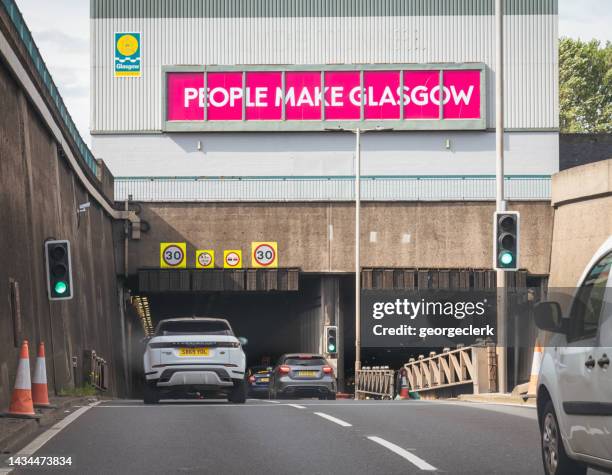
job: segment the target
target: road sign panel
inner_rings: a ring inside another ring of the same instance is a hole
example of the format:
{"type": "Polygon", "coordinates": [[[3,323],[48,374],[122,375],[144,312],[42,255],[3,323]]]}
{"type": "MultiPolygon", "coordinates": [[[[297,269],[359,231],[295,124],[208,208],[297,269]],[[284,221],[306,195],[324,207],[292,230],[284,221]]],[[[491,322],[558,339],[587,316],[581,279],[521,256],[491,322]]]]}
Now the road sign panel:
{"type": "Polygon", "coordinates": [[[278,268],[278,259],[277,242],[252,242],[252,249],[251,256],[252,266],[255,268],[278,268]]]}
{"type": "Polygon", "coordinates": [[[186,243],[160,243],[160,268],[186,268],[186,243]]]}
{"type": "Polygon", "coordinates": [[[214,250],[196,250],[196,268],[214,268],[214,250]]]}
{"type": "Polygon", "coordinates": [[[236,269],[242,268],[242,250],[224,250],[224,268],[231,268],[236,269]]]}

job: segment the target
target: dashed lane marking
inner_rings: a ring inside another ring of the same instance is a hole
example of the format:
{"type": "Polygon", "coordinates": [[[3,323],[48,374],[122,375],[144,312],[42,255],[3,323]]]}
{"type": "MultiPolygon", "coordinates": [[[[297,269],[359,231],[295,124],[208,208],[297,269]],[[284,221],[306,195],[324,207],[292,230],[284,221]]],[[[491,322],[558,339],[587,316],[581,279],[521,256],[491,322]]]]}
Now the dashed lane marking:
{"type": "Polygon", "coordinates": [[[339,425],[343,427],[352,427],[352,424],[327,414],[320,412],[314,412],[314,414],[326,419],[339,425]]]}
{"type": "Polygon", "coordinates": [[[289,406],[299,409],[306,409],[306,407],[298,404],[286,404],[289,406]]]}
{"type": "Polygon", "coordinates": [[[414,454],[403,448],[397,445],[379,437],[375,436],[369,436],[368,439],[386,448],[407,460],[420,469],[426,471],[436,471],[437,469],[424,460],[414,454]]]}

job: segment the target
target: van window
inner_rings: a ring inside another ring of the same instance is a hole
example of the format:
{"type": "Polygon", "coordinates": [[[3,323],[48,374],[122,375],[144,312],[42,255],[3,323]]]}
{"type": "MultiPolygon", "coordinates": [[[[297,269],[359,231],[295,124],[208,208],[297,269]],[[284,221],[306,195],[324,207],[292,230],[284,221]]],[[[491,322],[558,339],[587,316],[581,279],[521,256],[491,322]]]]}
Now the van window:
{"type": "Polygon", "coordinates": [[[596,263],[588,274],[578,291],[570,313],[570,325],[568,337],[569,341],[575,341],[595,337],[597,333],[600,315],[602,310],[606,289],[606,287],[612,265],[612,253],[609,253],[596,263]]]}

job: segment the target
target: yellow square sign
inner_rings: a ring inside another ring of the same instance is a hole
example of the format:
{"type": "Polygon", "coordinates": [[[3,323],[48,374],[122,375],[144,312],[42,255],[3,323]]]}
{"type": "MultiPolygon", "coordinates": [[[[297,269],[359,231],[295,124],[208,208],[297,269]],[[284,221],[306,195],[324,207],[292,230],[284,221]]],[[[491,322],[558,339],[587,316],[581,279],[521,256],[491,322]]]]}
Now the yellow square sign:
{"type": "Polygon", "coordinates": [[[196,268],[214,268],[215,259],[214,256],[214,250],[196,250],[196,268]]]}
{"type": "Polygon", "coordinates": [[[160,243],[160,268],[186,268],[186,243],[182,242],[183,243],[160,243]]]}
{"type": "Polygon", "coordinates": [[[278,268],[278,259],[277,242],[252,242],[251,261],[252,267],[257,268],[278,268]]]}
{"type": "Polygon", "coordinates": [[[224,250],[224,260],[223,267],[226,268],[238,269],[242,268],[242,250],[224,250]]]}

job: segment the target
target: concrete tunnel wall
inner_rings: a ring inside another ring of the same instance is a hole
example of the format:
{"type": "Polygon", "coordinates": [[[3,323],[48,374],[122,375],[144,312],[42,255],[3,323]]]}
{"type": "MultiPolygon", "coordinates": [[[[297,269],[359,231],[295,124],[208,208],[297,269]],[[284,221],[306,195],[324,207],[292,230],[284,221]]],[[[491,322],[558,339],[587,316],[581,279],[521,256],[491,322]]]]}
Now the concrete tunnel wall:
{"type": "Polygon", "coordinates": [[[609,159],[568,169],[553,176],[552,187],[552,201],[555,208],[554,228],[551,255],[550,288],[575,287],[582,273],[596,251],[612,234],[612,159],[609,159]]]}
{"type": "MultiPolygon", "coordinates": [[[[141,219],[150,223],[150,229],[141,239],[130,243],[129,266],[132,275],[141,267],[159,267],[159,242],[187,242],[187,267],[195,267],[195,249],[215,249],[217,268],[222,266],[223,249],[242,249],[244,267],[251,267],[250,252],[252,241],[278,241],[279,267],[299,267],[303,272],[334,273],[354,272],[354,205],[348,202],[278,203],[141,203],[141,219]]],[[[361,257],[363,267],[464,268],[492,268],[492,233],[494,202],[460,202],[362,202],[361,257]]],[[[521,212],[520,264],[532,274],[548,275],[552,234],[553,210],[549,202],[510,202],[508,208],[521,212]]]]}
{"type": "Polygon", "coordinates": [[[66,161],[59,155],[56,143],[16,80],[0,60],[0,193],[0,249],[4,250],[0,274],[0,395],[0,411],[8,406],[15,381],[19,347],[24,338],[30,342],[30,365],[33,370],[38,341],[45,341],[47,378],[51,395],[75,385],[71,357],[78,357],[76,385],[83,385],[83,350],[94,350],[110,364],[109,394],[117,394],[122,392],[120,314],[117,283],[115,275],[113,238],[110,219],[96,202],[88,196],[66,161]],[[50,302],[47,297],[43,247],[45,239],[70,239],[73,271],[74,296],[72,300],[50,302]],[[10,292],[14,282],[19,286],[20,319],[10,292]],[[76,211],[79,204],[91,201],[91,207],[77,219],[76,211]]]}

